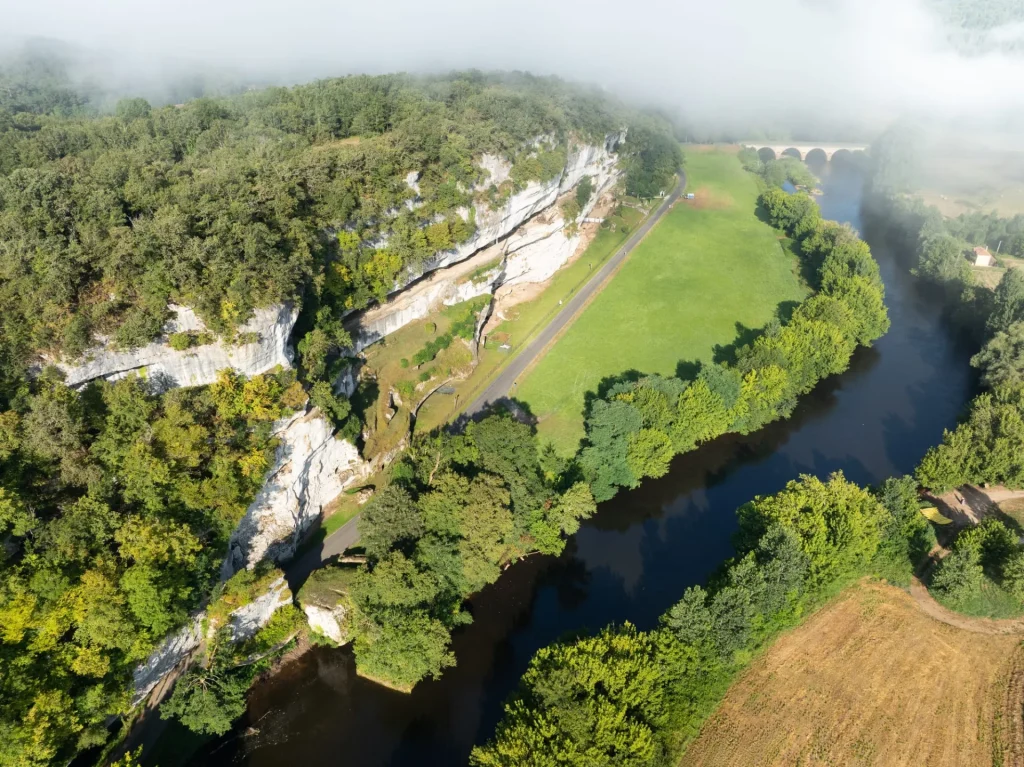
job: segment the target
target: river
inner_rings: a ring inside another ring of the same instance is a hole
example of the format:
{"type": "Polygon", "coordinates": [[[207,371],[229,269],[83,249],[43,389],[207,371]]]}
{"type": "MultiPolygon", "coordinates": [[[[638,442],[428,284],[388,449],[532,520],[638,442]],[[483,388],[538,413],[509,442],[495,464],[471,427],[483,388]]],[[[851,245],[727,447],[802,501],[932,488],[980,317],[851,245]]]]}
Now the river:
{"type": "Polygon", "coordinates": [[[333,765],[464,765],[471,747],[489,737],[508,697],[535,651],[569,632],[593,631],[609,623],[627,621],[648,629],[689,585],[700,583],[733,551],[729,540],[736,527],[734,509],[755,495],[774,493],[802,472],[823,477],[838,470],[857,483],[875,483],[890,475],[910,473],[928,447],[941,440],[943,429],[952,425],[977,385],[967,363],[973,350],[946,323],[942,298],[910,276],[905,262],[861,226],[861,177],[855,171],[830,164],[818,169],[824,193],[819,200],[824,217],[851,223],[869,242],[882,271],[892,328],[873,348],[858,350],[847,373],[823,382],[800,404],[792,418],[747,437],[725,437],[675,460],[668,475],[605,503],[570,542],[561,557],[531,557],[509,569],[499,581],[471,599],[474,624],[456,633],[453,646],[459,664],[437,680],[421,683],[407,696],[358,678],[350,650],[315,649],[286,666],[279,674],[253,691],[247,717],[234,732],[207,747],[191,764],[242,764],[257,767],[333,765]]]}

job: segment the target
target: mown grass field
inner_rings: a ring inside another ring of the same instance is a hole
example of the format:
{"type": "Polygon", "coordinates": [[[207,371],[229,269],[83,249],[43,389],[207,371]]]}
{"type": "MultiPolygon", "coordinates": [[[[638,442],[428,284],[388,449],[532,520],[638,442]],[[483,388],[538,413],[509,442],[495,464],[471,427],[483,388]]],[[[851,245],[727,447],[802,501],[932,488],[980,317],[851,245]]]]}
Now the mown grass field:
{"type": "Polygon", "coordinates": [[[602,379],[633,369],[646,373],[675,374],[679,361],[710,361],[717,345],[728,346],[738,339],[738,324],[747,329],[760,328],[772,319],[781,303],[802,301],[808,291],[799,278],[796,257],[781,244],[775,232],[755,215],[757,192],[753,177],[745,172],[734,155],[721,151],[687,152],[688,191],[696,193],[696,200],[679,202],[629,257],[617,274],[530,372],[520,380],[512,395],[525,402],[539,419],[540,437],[553,441],[562,454],[572,454],[583,434],[582,414],[587,391],[595,391],[602,379]]]}
{"type": "Polygon", "coordinates": [[[908,594],[894,587],[868,581],[850,589],[797,628],[783,635],[740,676],[681,760],[681,767],[717,767],[721,765],[875,765],[886,767],[928,765],[932,767],[1020,764],[1024,751],[1021,698],[1024,675],[1019,636],[978,634],[937,622],[920,611],[908,594]]]}

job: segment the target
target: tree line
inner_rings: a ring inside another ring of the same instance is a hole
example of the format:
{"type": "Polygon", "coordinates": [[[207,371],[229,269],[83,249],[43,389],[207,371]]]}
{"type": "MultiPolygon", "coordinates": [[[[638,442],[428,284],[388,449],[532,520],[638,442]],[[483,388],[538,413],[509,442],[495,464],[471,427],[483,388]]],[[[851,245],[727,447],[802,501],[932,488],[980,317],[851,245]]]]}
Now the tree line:
{"type": "Polygon", "coordinates": [[[909,477],[890,479],[872,490],[858,487],[838,473],[824,481],[805,475],[775,495],[756,498],[738,510],[737,554],[712,577],[707,588],[691,586],[651,631],[641,631],[629,624],[607,627],[597,634],[562,641],[537,651],[509,703],[492,739],[472,752],[471,763],[479,767],[505,767],[613,764],[628,767],[674,765],[753,654],[843,586],[864,575],[879,573],[908,583],[913,565],[935,542],[930,526],[919,512],[915,481],[909,477]]]}
{"type": "Polygon", "coordinates": [[[914,274],[939,286],[956,299],[953,317],[981,343],[982,347],[970,363],[980,371],[983,385],[991,389],[1024,382],[1024,272],[1012,267],[1005,270],[993,291],[977,284],[965,255],[972,243],[986,243],[994,251],[1001,245],[1001,252],[1013,255],[1024,255],[1024,215],[1004,218],[992,213],[971,213],[945,219],[936,207],[925,205],[920,199],[892,193],[884,184],[876,184],[868,199],[872,218],[886,237],[907,254],[914,274]]]}
{"type": "Polygon", "coordinates": [[[884,288],[868,246],[849,227],[822,219],[816,204],[808,194],[789,194],[774,187],[765,191],[758,201],[773,225],[795,238],[802,257],[815,273],[815,294],[798,306],[787,323],[772,322],[756,340],[737,351],[735,363],[703,365],[693,380],[653,375],[615,384],[591,403],[586,419],[586,441],[578,460],[598,502],[612,498],[619,487],[636,487],[643,477],[658,477],[667,473],[672,457],[728,432],[749,433],[780,417],[788,417],[801,395],[810,391],[822,378],[845,371],[855,347],[869,344],[888,330],[889,322],[884,302],[884,288]]]}

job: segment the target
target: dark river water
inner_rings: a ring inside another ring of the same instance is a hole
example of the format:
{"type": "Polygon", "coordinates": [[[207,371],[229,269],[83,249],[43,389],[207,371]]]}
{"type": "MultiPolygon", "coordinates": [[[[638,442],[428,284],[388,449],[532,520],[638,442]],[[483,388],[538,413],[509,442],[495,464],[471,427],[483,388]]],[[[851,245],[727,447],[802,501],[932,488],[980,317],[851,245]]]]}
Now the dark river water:
{"type": "Polygon", "coordinates": [[[976,386],[967,362],[973,350],[946,324],[942,299],[910,276],[904,260],[862,227],[860,177],[853,171],[831,166],[821,169],[823,196],[819,199],[824,217],[851,223],[871,245],[882,270],[892,328],[873,348],[858,350],[847,373],[825,381],[804,400],[790,420],[772,425],[752,436],[722,438],[674,461],[670,474],[603,504],[558,557],[529,557],[471,600],[475,623],[455,634],[453,647],[459,663],[437,680],[422,683],[406,696],[357,677],[349,650],[314,649],[253,691],[248,716],[233,733],[208,747],[193,764],[241,764],[259,767],[330,765],[464,765],[472,746],[487,739],[500,716],[503,705],[536,650],[565,634],[627,620],[646,629],[692,584],[701,583],[732,552],[730,537],[736,526],[734,510],[754,495],[774,493],[801,473],[823,476],[838,470],[857,483],[875,483],[890,475],[910,473],[927,448],[941,439],[943,429],[952,425],[976,386]]]}

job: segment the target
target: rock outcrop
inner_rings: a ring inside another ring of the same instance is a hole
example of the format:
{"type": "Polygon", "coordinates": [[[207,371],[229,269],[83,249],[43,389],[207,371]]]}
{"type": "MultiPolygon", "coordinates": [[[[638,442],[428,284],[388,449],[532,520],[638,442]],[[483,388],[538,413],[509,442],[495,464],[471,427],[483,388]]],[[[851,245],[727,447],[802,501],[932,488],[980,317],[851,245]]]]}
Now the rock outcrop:
{"type": "Polygon", "coordinates": [[[133,673],[133,689],[132,706],[136,705],[144,699],[166,675],[192,654],[201,645],[203,638],[203,614],[193,616],[189,623],[174,634],[169,635],[144,663],[139,665],[133,673]]]}
{"type": "Polygon", "coordinates": [[[284,578],[279,578],[269,585],[267,592],[232,612],[228,619],[227,626],[230,633],[231,642],[241,642],[250,639],[264,626],[268,623],[275,612],[282,607],[292,603],[292,595],[284,578]]]}
{"type": "MultiPolygon", "coordinates": [[[[167,637],[145,662],[137,667],[133,674],[133,687],[132,706],[137,705],[156,687],[163,678],[199,649],[205,639],[209,639],[217,627],[208,625],[208,634],[204,636],[203,629],[207,614],[200,613],[192,616],[188,624],[175,633],[167,637]]],[[[250,639],[266,624],[278,609],[292,603],[292,595],[284,578],[279,578],[271,584],[266,592],[247,604],[240,607],[229,614],[227,624],[231,641],[240,642],[250,639]]]]}
{"type": "Polygon", "coordinates": [[[281,441],[263,487],[230,537],[229,550],[222,569],[224,580],[242,568],[252,568],[265,557],[281,563],[293,556],[301,537],[320,516],[323,509],[346,488],[369,474],[370,466],[350,442],[335,438],[333,426],[314,408],[309,413],[299,413],[276,423],[274,433],[281,441]]]}
{"type": "Polygon", "coordinates": [[[340,646],[350,641],[351,637],[344,627],[344,619],[347,613],[346,609],[341,603],[329,608],[314,604],[306,604],[302,607],[311,628],[327,637],[340,646]]]}
{"type": "Polygon", "coordinates": [[[249,376],[266,372],[278,366],[290,367],[293,359],[289,338],[297,317],[297,310],[287,303],[254,311],[252,318],[239,328],[239,334],[255,334],[257,340],[240,346],[221,341],[179,351],[170,347],[167,340],[171,334],[182,332],[201,332],[207,328],[189,307],[173,305],[169,306],[175,316],[164,326],[164,335],[160,340],[132,350],[122,351],[115,349],[108,340],[87,352],[82,359],[73,363],[59,361],[54,363],[64,372],[68,386],[77,386],[99,378],[114,380],[134,371],[159,383],[162,388],[206,385],[214,382],[218,371],[228,367],[249,376]]]}
{"type": "MultiPolygon", "coordinates": [[[[412,322],[427,316],[440,305],[453,305],[477,296],[490,294],[500,287],[546,280],[573,256],[580,242],[578,235],[565,236],[566,223],[555,203],[574,188],[585,176],[590,176],[594,185],[592,197],[579,216],[581,221],[599,198],[620,176],[613,151],[623,137],[613,133],[602,146],[584,145],[572,147],[561,175],[546,183],[532,182],[494,211],[477,205],[474,212],[477,229],[472,239],[454,249],[437,254],[419,272],[411,274],[387,302],[350,318],[345,324],[353,338],[353,353],[357,353],[371,344],[412,322]],[[493,264],[492,268],[479,273],[480,268],[493,264]]],[[[491,175],[484,186],[498,185],[508,179],[512,165],[495,155],[483,155],[478,165],[491,175]]]]}

